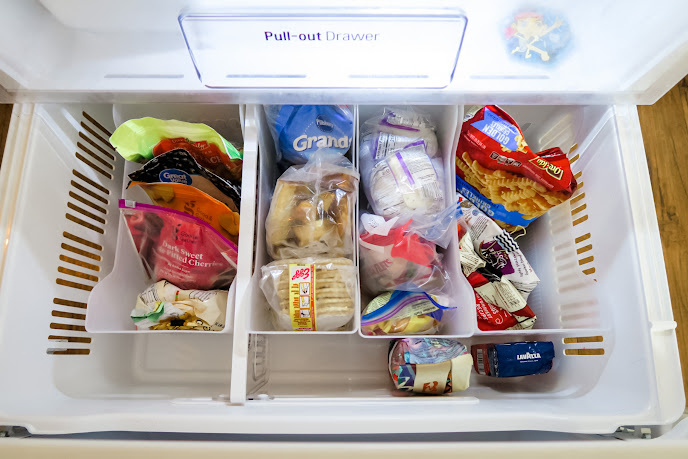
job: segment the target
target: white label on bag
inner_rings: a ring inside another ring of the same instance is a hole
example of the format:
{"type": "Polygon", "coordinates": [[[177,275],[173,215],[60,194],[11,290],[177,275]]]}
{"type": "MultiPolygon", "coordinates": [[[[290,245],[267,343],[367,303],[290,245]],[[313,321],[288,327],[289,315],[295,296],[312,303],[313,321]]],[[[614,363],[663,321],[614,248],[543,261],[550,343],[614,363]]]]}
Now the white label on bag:
{"type": "Polygon", "coordinates": [[[287,14],[278,14],[258,8],[237,14],[184,14],[179,21],[193,61],[204,85],[211,87],[279,87],[376,88],[443,88],[452,81],[466,25],[466,18],[459,8],[423,6],[423,12],[397,10],[386,15],[382,9],[352,8],[327,14],[312,14],[321,10],[301,11],[294,9],[287,14]]]}

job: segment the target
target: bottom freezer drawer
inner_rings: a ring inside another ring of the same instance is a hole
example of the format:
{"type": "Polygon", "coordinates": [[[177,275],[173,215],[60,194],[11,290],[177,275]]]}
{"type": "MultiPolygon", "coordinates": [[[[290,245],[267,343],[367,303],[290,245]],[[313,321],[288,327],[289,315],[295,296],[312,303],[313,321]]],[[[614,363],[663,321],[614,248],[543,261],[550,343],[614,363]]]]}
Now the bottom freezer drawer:
{"type": "MultiPolygon", "coordinates": [[[[544,376],[500,379],[472,374],[469,390],[440,397],[409,396],[394,390],[386,364],[390,339],[365,337],[357,333],[358,320],[348,334],[271,333],[264,299],[251,266],[253,256],[247,256],[237,295],[233,331],[219,334],[174,334],[88,333],[84,323],[89,290],[114,268],[124,163],[107,142],[108,133],[122,120],[139,116],[162,116],[160,106],[125,106],[28,105],[16,107],[2,171],[4,193],[0,223],[8,235],[2,255],[0,301],[0,424],[27,426],[32,432],[45,434],[111,430],[174,432],[319,434],[539,430],[587,433],[613,433],[620,425],[662,425],[675,421],[683,411],[684,401],[676,341],[650,185],[635,107],[603,106],[524,106],[504,108],[518,121],[535,152],[556,145],[567,151],[579,186],[573,197],[530,225],[518,242],[542,281],[528,300],[539,319],[534,330],[490,333],[477,330],[474,304],[462,304],[461,323],[449,331],[467,346],[480,343],[543,340],[554,342],[556,356],[553,369],[544,376]]],[[[243,109],[245,156],[240,255],[264,250],[264,215],[277,174],[267,154],[269,137],[257,106],[174,106],[168,116],[235,126],[243,109]]],[[[438,137],[449,160],[457,143],[453,122],[438,129],[438,137]]],[[[436,116],[460,120],[463,107],[426,107],[436,116]]],[[[380,107],[360,106],[358,123],[380,107]]],[[[267,258],[258,252],[258,265],[267,258]]]]}

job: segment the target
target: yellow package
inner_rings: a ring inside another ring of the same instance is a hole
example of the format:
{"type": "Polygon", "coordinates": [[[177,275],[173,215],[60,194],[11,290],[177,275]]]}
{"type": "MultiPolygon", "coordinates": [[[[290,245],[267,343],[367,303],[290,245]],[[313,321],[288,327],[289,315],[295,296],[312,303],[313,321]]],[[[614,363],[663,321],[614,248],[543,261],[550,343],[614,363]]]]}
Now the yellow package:
{"type": "Polygon", "coordinates": [[[189,185],[169,182],[161,183],[150,183],[132,182],[131,186],[140,186],[148,195],[155,205],[179,211],[191,215],[204,221],[220,232],[220,234],[234,243],[238,243],[239,226],[240,220],[239,213],[232,210],[226,205],[203,192],[189,185]]]}

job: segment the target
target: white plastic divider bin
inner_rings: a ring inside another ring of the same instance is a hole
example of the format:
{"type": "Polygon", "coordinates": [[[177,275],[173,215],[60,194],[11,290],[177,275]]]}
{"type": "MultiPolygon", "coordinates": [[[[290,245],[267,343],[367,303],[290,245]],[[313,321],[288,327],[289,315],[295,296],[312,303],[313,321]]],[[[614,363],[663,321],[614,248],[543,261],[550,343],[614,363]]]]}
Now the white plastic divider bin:
{"type": "MultiPolygon", "coordinates": [[[[117,237],[115,261],[112,271],[97,284],[89,295],[85,326],[88,332],[160,333],[155,330],[137,330],[130,316],[131,311],[138,295],[153,282],[146,274],[124,219],[120,214],[117,237]]],[[[240,122],[240,107],[236,105],[191,106],[184,104],[158,104],[154,105],[114,105],[113,116],[116,128],[127,120],[150,116],[162,119],[174,119],[196,123],[204,123],[210,126],[226,139],[238,146],[243,146],[242,130],[240,122]]],[[[127,175],[142,168],[142,164],[124,160],[122,183],[121,198],[144,203],[150,203],[150,199],[140,187],[126,189],[130,181],[127,175]]],[[[225,325],[222,330],[199,333],[231,333],[233,328],[234,308],[236,293],[236,286],[234,280],[229,289],[228,301],[226,306],[225,325]]],[[[250,259],[237,261],[237,272],[241,271],[250,272],[251,265],[250,259]]],[[[247,177],[255,177],[256,171],[251,162],[242,171],[247,177]]],[[[186,333],[198,334],[200,331],[186,330],[164,331],[175,334],[186,333]]],[[[252,244],[252,237],[240,237],[239,244],[252,244]]],[[[254,195],[254,190],[249,188],[249,194],[254,195]]],[[[252,225],[252,217],[248,220],[252,225]]]]}
{"type": "MultiPolygon", "coordinates": [[[[458,309],[446,311],[438,334],[433,336],[454,337],[458,338],[471,336],[477,325],[473,290],[462,272],[459,259],[458,232],[453,230],[451,241],[446,250],[437,248],[442,257],[442,264],[449,277],[451,287],[447,291],[447,295],[450,299],[450,304],[458,309]]],[[[463,106],[442,105],[413,106],[413,109],[429,116],[435,125],[439,151],[442,159],[443,175],[442,179],[445,196],[444,206],[448,207],[456,204],[455,155],[463,112],[463,106]]],[[[386,106],[382,105],[360,105],[358,122],[359,132],[366,121],[376,116],[381,116],[386,106]]],[[[364,212],[372,212],[368,207],[367,199],[361,181],[359,197],[359,217],[364,212]]],[[[361,304],[363,309],[374,297],[362,288],[361,293],[361,304]]],[[[365,338],[380,339],[391,339],[387,336],[365,336],[360,330],[360,319],[359,321],[359,334],[365,338]]],[[[357,218],[357,231],[360,231],[360,218],[357,218]]],[[[358,135],[357,144],[362,139],[358,135]]],[[[357,158],[359,151],[357,147],[356,154],[357,158]]],[[[400,334],[397,338],[405,337],[400,334]]]]}
{"type": "MultiPolygon", "coordinates": [[[[277,161],[275,146],[262,106],[255,106],[257,116],[259,136],[258,198],[256,220],[255,263],[256,268],[250,286],[251,293],[249,297],[245,297],[246,307],[250,309],[250,318],[249,329],[251,333],[278,334],[330,334],[355,333],[358,329],[360,321],[360,298],[357,294],[354,300],[354,315],[351,321],[339,330],[327,331],[299,332],[280,330],[275,329],[272,307],[268,303],[260,287],[261,274],[261,267],[273,261],[268,253],[266,245],[266,230],[265,225],[276,183],[281,174],[277,161]]],[[[352,220],[352,235],[351,246],[353,250],[351,257],[358,268],[357,231],[357,224],[352,220]]],[[[356,168],[357,162],[355,142],[349,152],[349,158],[356,168]]],[[[356,292],[360,291],[360,281],[357,275],[356,280],[356,292]]],[[[357,115],[357,107],[351,107],[355,119],[357,115]]],[[[354,137],[358,129],[354,129],[354,137]]],[[[352,214],[356,213],[355,209],[352,214]]]]}

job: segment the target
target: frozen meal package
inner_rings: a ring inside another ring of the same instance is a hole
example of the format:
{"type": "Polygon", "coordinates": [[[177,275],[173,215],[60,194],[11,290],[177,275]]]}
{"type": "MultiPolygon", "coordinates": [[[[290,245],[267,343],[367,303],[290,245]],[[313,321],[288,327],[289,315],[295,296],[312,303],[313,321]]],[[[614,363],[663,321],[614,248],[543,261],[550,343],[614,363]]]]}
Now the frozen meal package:
{"type": "Polygon", "coordinates": [[[129,188],[139,183],[178,183],[189,185],[202,191],[213,198],[223,203],[233,211],[238,212],[240,207],[241,187],[216,175],[199,164],[190,153],[184,150],[173,150],[154,158],[146,163],[142,169],[129,174],[130,181],[129,188]]]}
{"type": "MultiPolygon", "coordinates": [[[[466,234],[460,239],[466,243],[459,245],[466,249],[468,244],[472,244],[474,253],[483,261],[486,268],[497,275],[511,282],[526,301],[529,294],[539,283],[538,277],[520,249],[518,244],[507,231],[501,228],[489,217],[478,208],[474,203],[457,193],[458,204],[462,211],[458,219],[459,226],[465,230],[466,234]]],[[[468,254],[469,250],[461,249],[461,260],[464,273],[468,276],[472,271],[466,269],[467,265],[473,267],[468,254]]],[[[478,261],[473,270],[482,267],[478,261]]]]}
{"type": "Polygon", "coordinates": [[[515,330],[532,328],[537,318],[535,314],[529,306],[522,293],[518,291],[510,281],[505,278],[494,274],[484,269],[481,269],[470,274],[467,278],[477,295],[488,305],[495,306],[506,314],[493,314],[491,308],[481,308],[482,302],[477,302],[476,306],[478,314],[478,325],[481,330],[503,330],[508,329],[515,330]],[[499,317],[511,316],[511,320],[503,320],[499,322],[499,317]],[[516,323],[512,324],[515,319],[516,323]]]}
{"type": "Polygon", "coordinates": [[[225,317],[228,298],[228,290],[184,290],[164,279],[153,284],[139,295],[135,307],[131,313],[131,317],[138,330],[184,330],[217,331],[224,329],[225,317]]]}
{"type": "Polygon", "coordinates": [[[125,159],[137,162],[146,162],[154,157],[173,150],[182,149],[186,151],[201,165],[222,178],[237,180],[241,180],[242,153],[210,127],[204,124],[186,122],[174,120],[164,120],[148,117],[128,121],[119,126],[111,136],[110,142],[125,159]]]}
{"type": "Polygon", "coordinates": [[[502,226],[510,230],[525,226],[551,208],[569,199],[578,186],[565,153],[558,148],[552,148],[539,153],[533,153],[524,140],[522,132],[514,120],[498,106],[488,105],[476,111],[469,111],[462,126],[456,157],[457,191],[468,198],[502,226]]]}
{"type": "Polygon", "coordinates": [[[343,156],[329,152],[316,152],[304,166],[293,166],[286,170],[277,181],[266,222],[266,241],[269,254],[273,259],[296,258],[321,255],[350,257],[353,252],[352,242],[353,214],[357,197],[359,176],[350,161],[343,156]]]}
{"type": "Polygon", "coordinates": [[[364,310],[361,319],[361,332],[366,335],[399,335],[432,334],[438,333],[445,311],[457,308],[450,306],[445,306],[448,302],[448,298],[431,295],[424,292],[409,292],[396,290],[392,292],[386,292],[373,299],[364,310]]]}
{"type": "Polygon", "coordinates": [[[224,204],[192,186],[180,183],[168,182],[166,183],[139,183],[135,185],[142,188],[152,200],[153,204],[186,213],[202,220],[217,230],[220,234],[234,243],[238,243],[239,226],[240,222],[239,213],[232,210],[224,204]]]}
{"type": "Polygon", "coordinates": [[[442,263],[442,256],[438,253],[436,244],[424,238],[412,228],[413,220],[402,223],[397,217],[386,221],[383,217],[364,213],[361,217],[361,233],[359,237],[359,247],[361,280],[364,287],[373,294],[385,291],[401,290],[410,291],[423,291],[433,294],[439,294],[450,290],[450,278],[442,263]]]}
{"type": "Polygon", "coordinates": [[[355,311],[356,281],[357,269],[351,260],[344,258],[303,258],[299,259],[286,259],[272,262],[262,267],[262,276],[260,285],[272,310],[276,329],[281,330],[308,331],[330,331],[340,329],[350,323],[355,311]]]}
{"type": "Polygon", "coordinates": [[[478,344],[470,347],[475,369],[478,374],[496,377],[513,377],[534,375],[547,373],[551,370],[555,354],[553,342],[547,341],[543,342],[521,342],[497,344],[478,344]]]}
{"type": "Polygon", "coordinates": [[[432,158],[427,154],[426,147],[423,142],[416,142],[391,152],[373,165],[369,163],[361,163],[361,173],[365,192],[374,213],[389,218],[400,216],[403,220],[419,216],[433,216],[445,208],[444,176],[441,158],[432,158]]]}
{"type": "Polygon", "coordinates": [[[305,164],[316,151],[323,150],[337,153],[343,155],[351,148],[353,136],[353,116],[347,105],[266,105],[265,109],[266,117],[274,140],[277,153],[278,161],[282,159],[291,164],[305,164]]]}
{"type": "Polygon", "coordinates": [[[400,390],[423,394],[439,395],[466,390],[469,386],[471,371],[473,364],[473,358],[465,346],[456,340],[437,338],[405,338],[390,342],[389,361],[389,372],[396,388],[400,390]]]}
{"type": "Polygon", "coordinates": [[[369,167],[391,153],[414,143],[422,143],[428,155],[433,158],[439,153],[435,127],[429,117],[410,108],[385,108],[383,114],[375,116],[362,123],[361,128],[359,147],[359,155],[361,162],[369,167]]]}
{"type": "Polygon", "coordinates": [[[119,205],[139,256],[147,272],[155,281],[166,280],[183,289],[209,290],[214,289],[228,289],[236,274],[237,254],[237,246],[204,221],[180,211],[120,199],[119,205]]]}

